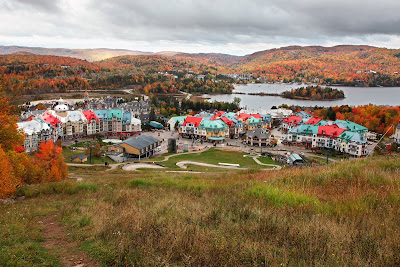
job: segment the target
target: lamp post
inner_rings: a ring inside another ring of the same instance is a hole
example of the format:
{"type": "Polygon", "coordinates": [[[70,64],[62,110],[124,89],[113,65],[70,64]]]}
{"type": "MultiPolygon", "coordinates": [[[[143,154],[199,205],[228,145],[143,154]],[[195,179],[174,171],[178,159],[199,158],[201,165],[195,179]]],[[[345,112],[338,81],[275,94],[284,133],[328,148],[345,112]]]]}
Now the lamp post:
{"type": "Polygon", "coordinates": [[[88,144],[89,152],[89,162],[91,165],[92,161],[92,149],[95,148],[91,145],[93,144],[88,144]]]}

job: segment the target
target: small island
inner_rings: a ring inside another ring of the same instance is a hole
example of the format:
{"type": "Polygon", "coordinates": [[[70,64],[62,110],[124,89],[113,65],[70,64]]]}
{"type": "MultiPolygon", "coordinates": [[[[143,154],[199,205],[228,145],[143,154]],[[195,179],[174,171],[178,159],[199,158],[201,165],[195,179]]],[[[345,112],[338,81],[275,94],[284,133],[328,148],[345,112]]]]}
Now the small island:
{"type": "Polygon", "coordinates": [[[309,86],[305,87],[302,87],[281,93],[281,97],[290,99],[311,100],[331,100],[344,99],[345,97],[343,90],[339,90],[334,88],[329,87],[313,86],[309,86]]]}

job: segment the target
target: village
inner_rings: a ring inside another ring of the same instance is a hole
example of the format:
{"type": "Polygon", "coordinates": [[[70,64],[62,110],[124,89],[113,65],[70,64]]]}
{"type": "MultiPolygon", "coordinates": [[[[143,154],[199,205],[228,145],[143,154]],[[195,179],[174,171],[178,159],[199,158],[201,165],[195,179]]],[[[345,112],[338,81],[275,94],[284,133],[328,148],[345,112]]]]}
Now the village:
{"type": "MultiPolygon", "coordinates": [[[[23,146],[26,152],[36,152],[42,142],[50,140],[64,147],[67,163],[93,163],[92,158],[101,157],[101,161],[95,161],[101,164],[148,161],[168,153],[190,153],[212,149],[227,149],[250,155],[278,165],[299,166],[324,163],[330,160],[342,160],[346,158],[355,158],[366,157],[374,151],[376,135],[363,126],[350,121],[341,120],[329,121],[323,120],[304,111],[296,112],[283,108],[258,111],[251,110],[227,111],[218,110],[206,111],[168,118],[153,116],[159,120],[149,121],[151,108],[148,100],[142,100],[126,103],[118,98],[109,97],[101,98],[90,98],[86,90],[83,103],[71,104],[62,99],[54,100],[47,105],[46,109],[25,111],[21,115],[18,127],[24,134],[25,138],[23,146]],[[91,151],[97,146],[95,153],[91,151]]],[[[233,168],[240,167],[240,160],[233,162],[214,162],[215,166],[233,168]]],[[[400,123],[390,140],[400,143],[400,123]]]]}

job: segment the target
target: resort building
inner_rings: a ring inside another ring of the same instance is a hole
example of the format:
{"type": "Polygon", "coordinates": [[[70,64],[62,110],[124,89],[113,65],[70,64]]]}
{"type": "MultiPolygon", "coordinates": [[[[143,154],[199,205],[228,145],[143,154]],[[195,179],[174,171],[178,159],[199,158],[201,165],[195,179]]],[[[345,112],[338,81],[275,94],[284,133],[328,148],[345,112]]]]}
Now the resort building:
{"type": "Polygon", "coordinates": [[[270,132],[268,129],[260,128],[255,128],[257,129],[249,130],[246,133],[246,143],[249,145],[253,146],[264,147],[269,145],[271,140],[270,139],[270,132]]]}
{"type": "Polygon", "coordinates": [[[353,122],[340,120],[332,121],[323,121],[318,118],[312,117],[305,119],[299,120],[300,117],[291,116],[285,121],[283,123],[288,130],[287,135],[283,143],[289,145],[303,146],[307,148],[324,149],[330,149],[349,154],[353,156],[361,157],[367,155],[367,142],[366,135],[368,131],[367,128],[353,122]],[[298,126],[293,127],[297,122],[298,126]]]}
{"type": "Polygon", "coordinates": [[[398,144],[400,144],[400,121],[395,130],[395,133],[390,137],[392,141],[398,144]]]}
{"type": "Polygon", "coordinates": [[[179,129],[179,134],[185,137],[193,138],[199,135],[199,128],[201,121],[202,123],[203,118],[201,117],[187,116],[189,117],[186,117],[182,124],[182,125],[179,129]]]}
{"type": "Polygon", "coordinates": [[[350,155],[359,157],[366,156],[368,151],[367,150],[367,140],[361,134],[356,132],[345,131],[340,135],[338,137],[336,143],[336,150],[345,153],[350,154],[350,155]]]}
{"type": "Polygon", "coordinates": [[[24,142],[23,146],[24,146],[26,152],[33,152],[37,150],[41,143],[41,142],[45,141],[52,140],[52,128],[49,124],[42,120],[38,118],[34,118],[29,121],[19,122],[17,123],[18,129],[22,131],[24,135],[24,142]]]}
{"type": "Polygon", "coordinates": [[[139,135],[139,136],[132,138],[126,140],[117,144],[111,145],[107,147],[107,152],[113,154],[118,155],[122,154],[123,157],[130,159],[136,159],[141,160],[139,159],[147,158],[154,154],[156,148],[160,146],[161,141],[157,139],[150,136],[143,135],[139,135]]]}
{"type": "Polygon", "coordinates": [[[199,131],[199,137],[203,138],[208,141],[214,142],[214,141],[218,142],[223,141],[227,138],[229,138],[229,129],[228,125],[221,120],[205,120],[203,119],[200,124],[198,129],[199,131]]]}

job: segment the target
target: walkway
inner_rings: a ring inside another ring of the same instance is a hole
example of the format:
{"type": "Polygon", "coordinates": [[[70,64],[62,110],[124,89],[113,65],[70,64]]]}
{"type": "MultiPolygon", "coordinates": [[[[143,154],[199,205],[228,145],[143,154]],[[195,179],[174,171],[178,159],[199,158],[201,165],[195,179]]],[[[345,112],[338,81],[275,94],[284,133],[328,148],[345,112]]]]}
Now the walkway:
{"type": "Polygon", "coordinates": [[[241,170],[245,170],[249,168],[242,168],[234,166],[219,165],[203,163],[199,162],[189,161],[181,161],[176,163],[177,166],[183,169],[187,169],[187,166],[185,165],[192,164],[190,165],[195,165],[207,167],[218,168],[232,169],[241,170]]]}
{"type": "Polygon", "coordinates": [[[142,163],[131,163],[122,167],[123,170],[130,171],[135,171],[140,168],[145,168],[158,169],[162,169],[165,167],[158,165],[154,164],[142,163]]]}

